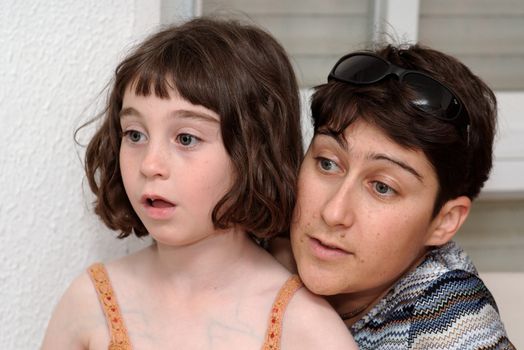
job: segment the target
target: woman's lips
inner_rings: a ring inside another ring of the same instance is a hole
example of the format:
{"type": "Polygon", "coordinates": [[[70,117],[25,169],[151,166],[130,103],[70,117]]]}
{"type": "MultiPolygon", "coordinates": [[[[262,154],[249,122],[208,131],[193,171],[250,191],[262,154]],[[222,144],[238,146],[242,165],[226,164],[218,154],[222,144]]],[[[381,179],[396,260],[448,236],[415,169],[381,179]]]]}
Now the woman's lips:
{"type": "Polygon", "coordinates": [[[309,246],[311,251],[313,255],[319,259],[324,260],[336,259],[348,256],[350,253],[334,245],[320,241],[320,240],[309,236],[309,246]]]}

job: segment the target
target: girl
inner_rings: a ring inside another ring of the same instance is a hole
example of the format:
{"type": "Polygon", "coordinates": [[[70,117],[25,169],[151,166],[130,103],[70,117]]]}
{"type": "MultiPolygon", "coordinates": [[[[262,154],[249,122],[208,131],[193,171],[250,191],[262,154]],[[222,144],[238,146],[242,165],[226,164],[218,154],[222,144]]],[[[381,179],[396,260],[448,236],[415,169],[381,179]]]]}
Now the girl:
{"type": "Polygon", "coordinates": [[[282,47],[269,35],[258,28],[229,21],[196,19],[179,26],[165,29],[146,40],[117,67],[102,125],[88,145],[85,167],[90,186],[96,196],[95,211],[109,228],[121,232],[119,237],[152,235],[154,245],[108,264],[95,264],[73,282],[58,305],[48,327],[42,349],[191,349],[345,349],[356,348],[343,323],[327,303],[301,288],[301,282],[256,244],[255,240],[287,231],[295,199],[295,182],[302,154],[298,92],[292,68],[282,47]]]}

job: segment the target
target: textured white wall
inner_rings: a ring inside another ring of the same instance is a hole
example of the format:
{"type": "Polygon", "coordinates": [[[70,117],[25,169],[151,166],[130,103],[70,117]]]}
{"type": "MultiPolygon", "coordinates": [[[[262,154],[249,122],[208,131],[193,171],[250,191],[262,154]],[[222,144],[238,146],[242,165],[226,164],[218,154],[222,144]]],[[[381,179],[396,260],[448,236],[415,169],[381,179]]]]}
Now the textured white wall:
{"type": "Polygon", "coordinates": [[[60,0],[30,1],[2,0],[0,6],[0,238],[0,349],[35,349],[39,347],[50,315],[57,301],[71,280],[93,261],[113,259],[143,244],[137,240],[120,241],[114,238],[114,234],[103,227],[91,212],[89,191],[83,192],[83,171],[79,157],[84,151],[73,142],[73,131],[89,118],[96,106],[93,102],[109,80],[117,62],[137,39],[160,22],[160,1],[137,0],[89,1],[60,0]]]}

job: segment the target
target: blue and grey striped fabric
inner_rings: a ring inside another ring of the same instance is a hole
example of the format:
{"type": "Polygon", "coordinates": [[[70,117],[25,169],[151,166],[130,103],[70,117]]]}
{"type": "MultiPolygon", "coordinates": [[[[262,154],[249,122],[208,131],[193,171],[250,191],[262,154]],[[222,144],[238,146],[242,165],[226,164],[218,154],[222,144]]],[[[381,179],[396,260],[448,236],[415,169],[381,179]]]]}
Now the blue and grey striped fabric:
{"type": "Polygon", "coordinates": [[[464,251],[453,241],[441,247],[432,250],[418,267],[404,276],[386,296],[364,317],[351,327],[351,332],[361,349],[469,349],[515,349],[508,339],[495,302],[491,294],[479,277],[474,265],[464,251]]]}

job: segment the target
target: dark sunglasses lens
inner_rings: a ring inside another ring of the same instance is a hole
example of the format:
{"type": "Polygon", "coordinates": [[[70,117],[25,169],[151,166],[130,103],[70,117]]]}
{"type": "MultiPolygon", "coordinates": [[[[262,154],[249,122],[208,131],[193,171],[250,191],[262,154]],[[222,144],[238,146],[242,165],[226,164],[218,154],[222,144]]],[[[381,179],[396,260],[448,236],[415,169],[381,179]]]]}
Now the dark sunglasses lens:
{"type": "Polygon", "coordinates": [[[407,73],[402,80],[413,87],[417,94],[417,100],[413,101],[418,107],[431,113],[436,113],[441,118],[452,121],[458,116],[461,108],[459,101],[455,97],[447,88],[438,82],[424,75],[416,73],[407,73]]]}
{"type": "Polygon", "coordinates": [[[372,83],[381,79],[387,71],[389,67],[388,63],[376,57],[365,55],[354,55],[342,60],[335,68],[332,74],[334,78],[352,83],[372,83]]]}

